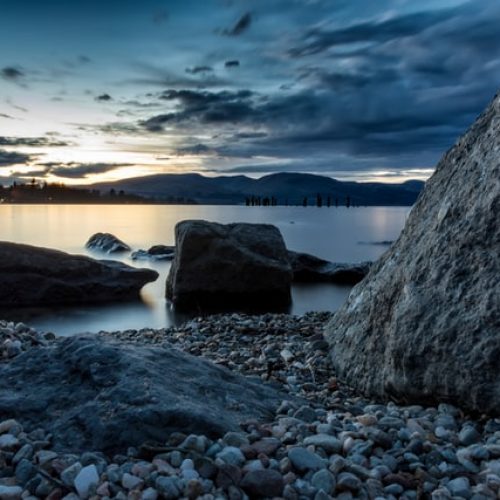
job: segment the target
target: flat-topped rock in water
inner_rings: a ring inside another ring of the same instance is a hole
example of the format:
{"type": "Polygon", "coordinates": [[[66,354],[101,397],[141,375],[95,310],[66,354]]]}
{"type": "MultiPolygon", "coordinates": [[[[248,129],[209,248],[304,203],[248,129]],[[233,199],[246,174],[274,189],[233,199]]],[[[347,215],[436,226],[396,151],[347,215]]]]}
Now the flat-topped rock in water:
{"type": "Polygon", "coordinates": [[[90,237],[85,246],[91,250],[95,250],[107,253],[121,253],[128,252],[132,249],[128,245],[119,239],[115,236],[109,233],[97,233],[90,237]]]}
{"type": "Polygon", "coordinates": [[[78,336],[55,341],[50,346],[32,349],[0,367],[0,413],[3,419],[14,418],[28,428],[42,427],[53,434],[55,448],[61,450],[125,451],[129,446],[139,446],[147,442],[163,444],[172,432],[179,431],[218,437],[229,431],[238,431],[240,422],[253,418],[259,419],[272,416],[286,394],[255,379],[246,378],[207,361],[171,348],[142,346],[122,343],[94,336],[78,336]]]}
{"type": "Polygon", "coordinates": [[[106,302],[138,298],[140,290],[145,284],[157,280],[158,272],[148,269],[137,269],[116,261],[98,261],[85,256],[71,255],[60,251],[7,242],[0,242],[0,303],[2,307],[32,306],[106,302]]]}
{"type": "Polygon", "coordinates": [[[184,221],[177,224],[175,229],[176,247],[175,257],[167,280],[167,295],[179,308],[190,308],[218,306],[226,308],[236,306],[254,307],[263,306],[270,308],[289,305],[291,299],[290,287],[292,279],[292,272],[286,248],[281,234],[275,226],[264,224],[252,224],[240,223],[224,225],[205,221],[184,221]]]}
{"type": "Polygon", "coordinates": [[[293,272],[293,280],[296,282],[324,282],[340,284],[355,284],[362,280],[367,274],[371,266],[371,262],[364,262],[356,264],[333,263],[309,254],[296,252],[292,251],[288,251],[289,258],[293,272]]]}
{"type": "Polygon", "coordinates": [[[164,261],[168,261],[174,259],[175,250],[175,246],[159,245],[155,245],[146,250],[142,249],[132,252],[131,256],[133,260],[143,260],[164,261]]]}
{"type": "Polygon", "coordinates": [[[498,365],[500,342],[500,96],[498,95],[470,129],[442,159],[410,214],[401,236],[388,252],[373,266],[367,278],[352,291],[346,304],[336,313],[325,332],[339,379],[371,396],[390,397],[405,401],[430,402],[452,402],[472,411],[500,414],[500,372],[498,365]]]}

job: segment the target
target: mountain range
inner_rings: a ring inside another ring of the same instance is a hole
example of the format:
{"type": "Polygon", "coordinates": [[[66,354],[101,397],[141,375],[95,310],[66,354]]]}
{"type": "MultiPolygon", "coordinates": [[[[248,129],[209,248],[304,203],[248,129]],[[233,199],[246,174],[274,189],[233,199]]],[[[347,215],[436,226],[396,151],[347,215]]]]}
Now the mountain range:
{"type": "Polygon", "coordinates": [[[413,205],[424,185],[423,181],[411,180],[398,184],[346,182],[324,176],[299,173],[276,173],[256,179],[241,175],[237,176],[228,176],[208,177],[198,174],[161,174],[127,179],[115,182],[95,184],[91,186],[93,189],[123,191],[128,194],[133,194],[171,202],[177,200],[189,201],[201,204],[244,204],[251,201],[252,197],[256,200],[272,200],[279,205],[302,205],[306,199],[308,205],[316,204],[318,195],[322,198],[322,203],[361,205],[377,205],[388,206],[413,205]]]}

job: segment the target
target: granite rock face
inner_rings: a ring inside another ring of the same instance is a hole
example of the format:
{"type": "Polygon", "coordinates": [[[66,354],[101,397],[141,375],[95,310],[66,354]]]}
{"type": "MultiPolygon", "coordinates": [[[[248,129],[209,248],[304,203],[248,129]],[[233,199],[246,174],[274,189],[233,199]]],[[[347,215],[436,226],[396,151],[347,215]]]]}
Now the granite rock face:
{"type": "Polygon", "coordinates": [[[58,340],[45,347],[31,349],[5,364],[0,364],[0,414],[4,419],[14,418],[28,429],[41,427],[53,434],[54,446],[57,450],[125,451],[130,446],[139,446],[147,442],[164,444],[170,433],[177,431],[219,437],[228,431],[237,431],[242,420],[271,417],[286,394],[255,379],[247,378],[207,361],[172,348],[152,347],[121,343],[108,339],[82,335],[58,340]]]}
{"type": "Polygon", "coordinates": [[[179,308],[188,308],[220,306],[228,307],[237,306],[287,306],[291,300],[290,286],[292,279],[292,271],[288,258],[288,254],[281,234],[277,228],[271,225],[238,223],[225,225],[203,221],[192,220],[179,222],[175,229],[176,251],[167,282],[167,296],[179,308]]]}
{"type": "Polygon", "coordinates": [[[294,282],[311,282],[315,283],[320,282],[353,285],[361,281],[368,273],[371,263],[369,262],[364,262],[357,264],[353,264],[333,263],[309,254],[296,252],[292,251],[288,251],[289,257],[293,272],[293,278],[294,282]]]}
{"type": "Polygon", "coordinates": [[[374,265],[366,278],[353,289],[346,304],[334,315],[325,332],[339,379],[370,396],[389,397],[408,402],[452,402],[472,411],[500,414],[500,372],[498,368],[500,347],[500,95],[499,94],[469,130],[442,159],[410,214],[400,238],[374,265]]]}
{"type": "Polygon", "coordinates": [[[146,283],[154,281],[158,278],[158,272],[148,269],[137,269],[116,261],[98,261],[85,256],[71,255],[60,251],[7,242],[0,242],[0,303],[2,307],[15,307],[106,302],[137,298],[141,289],[146,283]]]}
{"type": "Polygon", "coordinates": [[[96,251],[95,250],[107,253],[121,253],[128,252],[131,250],[129,246],[115,236],[109,233],[96,233],[90,237],[86,244],[86,248],[96,251]]]}

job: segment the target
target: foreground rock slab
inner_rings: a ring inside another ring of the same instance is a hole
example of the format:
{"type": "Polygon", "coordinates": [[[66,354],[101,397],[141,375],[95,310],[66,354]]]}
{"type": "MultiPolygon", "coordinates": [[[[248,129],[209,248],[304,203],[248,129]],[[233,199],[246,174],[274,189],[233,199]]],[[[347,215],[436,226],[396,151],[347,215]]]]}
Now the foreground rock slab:
{"type": "Polygon", "coordinates": [[[137,269],[116,261],[98,261],[84,256],[72,255],[54,250],[7,242],[0,242],[0,303],[2,307],[13,307],[106,302],[136,298],[144,284],[157,280],[158,272],[148,269],[137,269]]]}
{"type": "Polygon", "coordinates": [[[147,442],[164,443],[170,434],[177,431],[201,434],[214,437],[239,429],[239,424],[245,419],[271,417],[283,398],[283,393],[261,382],[245,378],[226,369],[172,348],[148,347],[120,343],[93,336],[79,336],[66,339],[59,339],[49,346],[31,350],[0,366],[0,413],[3,418],[14,418],[29,428],[42,427],[52,434],[55,448],[65,450],[124,451],[130,446],[138,446],[147,442]]]}
{"type": "Polygon", "coordinates": [[[90,237],[86,244],[86,248],[91,250],[95,250],[107,253],[121,253],[128,252],[132,249],[128,245],[119,239],[115,236],[109,233],[96,233],[90,237]]]}
{"type": "Polygon", "coordinates": [[[391,397],[406,401],[431,402],[451,401],[472,411],[500,414],[500,372],[497,367],[500,350],[500,255],[500,94],[470,129],[441,160],[410,215],[401,236],[389,251],[374,265],[366,279],[353,290],[347,302],[336,314],[326,329],[326,333],[337,374],[340,378],[366,394],[377,397],[391,397]]]}
{"type": "Polygon", "coordinates": [[[289,258],[293,272],[293,278],[294,282],[322,282],[351,285],[357,284],[368,274],[371,264],[370,262],[364,262],[357,264],[353,264],[333,263],[309,254],[296,252],[292,251],[288,251],[289,258]]]}
{"type": "Polygon", "coordinates": [[[247,224],[241,223],[225,225],[201,221],[183,221],[177,224],[175,229],[176,251],[167,282],[167,296],[177,306],[184,309],[201,307],[220,306],[228,307],[235,306],[263,306],[267,307],[286,306],[291,302],[291,289],[292,273],[286,248],[281,234],[275,226],[264,224],[247,224]]]}

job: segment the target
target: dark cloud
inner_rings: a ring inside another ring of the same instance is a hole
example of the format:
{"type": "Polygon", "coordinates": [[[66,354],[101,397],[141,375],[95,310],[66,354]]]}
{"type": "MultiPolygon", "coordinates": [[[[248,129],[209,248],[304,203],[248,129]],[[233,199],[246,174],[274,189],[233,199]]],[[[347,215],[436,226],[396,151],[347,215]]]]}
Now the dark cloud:
{"type": "Polygon", "coordinates": [[[268,134],[264,132],[242,132],[233,135],[233,138],[238,140],[253,139],[260,139],[264,138],[268,136],[268,134]]]}
{"type": "Polygon", "coordinates": [[[184,74],[180,75],[168,69],[156,66],[148,63],[140,62],[133,65],[140,72],[140,76],[125,81],[124,83],[131,83],[137,85],[145,85],[166,88],[183,89],[187,88],[194,89],[198,89],[218,87],[231,86],[232,82],[221,78],[209,71],[195,73],[190,77],[188,71],[184,74]]]}
{"type": "Polygon", "coordinates": [[[18,67],[10,66],[5,66],[7,67],[3,67],[0,71],[0,75],[3,79],[12,81],[16,81],[16,82],[24,78],[25,74],[23,70],[18,67]]]}
{"type": "Polygon", "coordinates": [[[228,68],[234,67],[238,67],[240,66],[240,62],[237,60],[229,60],[225,62],[225,67],[228,68]]]}
{"type": "Polygon", "coordinates": [[[63,178],[75,179],[88,177],[90,175],[106,173],[122,167],[131,166],[131,164],[123,163],[79,163],[73,162],[67,163],[47,162],[38,164],[38,166],[43,167],[45,175],[51,175],[63,178]]]}
{"type": "Polygon", "coordinates": [[[144,135],[144,131],[142,127],[139,127],[134,124],[126,122],[111,122],[97,125],[93,124],[80,124],[74,123],[73,125],[80,131],[101,135],[102,134],[117,136],[144,135]]]}
{"type": "Polygon", "coordinates": [[[36,178],[45,177],[47,172],[47,168],[33,168],[35,169],[30,169],[28,172],[14,171],[11,172],[11,177],[16,178],[19,180],[22,180],[36,178]]]}
{"type": "Polygon", "coordinates": [[[252,21],[252,16],[250,12],[247,12],[239,19],[231,29],[224,29],[222,32],[223,35],[230,36],[239,36],[250,28],[252,21]]]}
{"type": "Polygon", "coordinates": [[[105,93],[103,93],[95,98],[96,101],[101,102],[107,102],[112,100],[112,98],[109,94],[105,93]]]}
{"type": "Polygon", "coordinates": [[[179,156],[191,155],[194,156],[202,156],[216,153],[215,152],[214,149],[202,143],[197,144],[175,149],[175,154],[179,156]]]}
{"type": "Polygon", "coordinates": [[[197,74],[201,73],[212,72],[213,68],[209,66],[193,66],[195,67],[190,67],[185,69],[185,72],[189,74],[197,74]]]}
{"type": "Polygon", "coordinates": [[[11,119],[15,119],[15,118],[9,115],[4,113],[0,113],[0,118],[11,119]]]}
{"type": "Polygon", "coordinates": [[[0,146],[6,146],[29,147],[64,147],[72,145],[65,141],[55,139],[48,137],[12,137],[0,136],[0,146]]]}
{"type": "Polygon", "coordinates": [[[250,90],[213,92],[203,91],[195,91],[187,90],[169,90],[161,93],[161,99],[178,102],[178,110],[171,112],[157,115],[140,123],[147,130],[153,132],[160,132],[167,123],[182,124],[194,120],[200,123],[209,123],[238,122],[242,121],[246,115],[250,115],[254,112],[251,101],[254,94],[250,90]]]}
{"type": "Polygon", "coordinates": [[[28,162],[34,158],[31,155],[23,153],[17,152],[12,152],[0,149],[0,167],[6,167],[18,164],[23,164],[28,162]]]}
{"type": "Polygon", "coordinates": [[[343,45],[367,42],[371,43],[378,42],[385,42],[419,34],[433,26],[448,19],[456,11],[447,9],[396,16],[388,19],[367,21],[359,23],[343,28],[328,30],[317,28],[307,31],[297,45],[289,50],[289,54],[294,57],[302,57],[322,52],[331,48],[343,45]]]}

